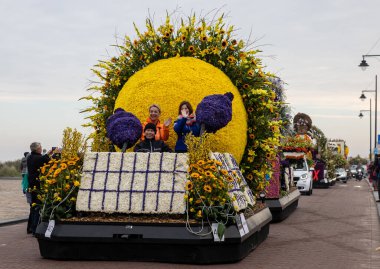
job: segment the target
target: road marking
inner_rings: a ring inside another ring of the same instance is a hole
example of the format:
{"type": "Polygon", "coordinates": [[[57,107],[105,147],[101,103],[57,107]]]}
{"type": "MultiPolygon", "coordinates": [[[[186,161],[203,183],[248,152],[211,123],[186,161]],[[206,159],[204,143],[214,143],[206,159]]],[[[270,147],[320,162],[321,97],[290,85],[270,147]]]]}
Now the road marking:
{"type": "Polygon", "coordinates": [[[359,188],[363,187],[361,186],[356,185],[356,186],[353,187],[359,188]]]}

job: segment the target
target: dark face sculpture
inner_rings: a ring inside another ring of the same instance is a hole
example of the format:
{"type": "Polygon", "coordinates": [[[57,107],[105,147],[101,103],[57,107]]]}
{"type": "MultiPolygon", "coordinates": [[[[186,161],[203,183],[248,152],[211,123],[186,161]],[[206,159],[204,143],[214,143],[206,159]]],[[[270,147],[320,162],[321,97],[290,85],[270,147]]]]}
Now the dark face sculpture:
{"type": "Polygon", "coordinates": [[[307,134],[308,130],[308,126],[306,125],[298,125],[297,128],[297,134],[303,135],[307,134]]]}

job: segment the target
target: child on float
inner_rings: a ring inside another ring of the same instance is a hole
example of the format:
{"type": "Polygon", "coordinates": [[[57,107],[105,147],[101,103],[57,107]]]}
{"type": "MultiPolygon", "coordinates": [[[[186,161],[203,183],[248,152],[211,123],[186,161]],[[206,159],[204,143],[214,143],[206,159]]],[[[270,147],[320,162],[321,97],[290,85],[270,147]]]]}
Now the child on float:
{"type": "MultiPolygon", "coordinates": [[[[156,130],[155,140],[160,140],[167,141],[169,137],[169,127],[172,121],[170,117],[164,121],[163,125],[159,119],[161,112],[160,106],[156,104],[152,104],[149,108],[149,116],[146,121],[142,124],[143,126],[143,131],[144,133],[145,126],[149,123],[155,124],[157,131],[156,130]]],[[[143,132],[141,139],[142,140],[144,140],[144,134],[143,132]]]]}
{"type": "Polygon", "coordinates": [[[134,149],[135,152],[172,152],[171,148],[161,140],[155,140],[155,137],[157,132],[156,125],[152,123],[147,123],[144,128],[144,140],[137,144],[134,149]]]}
{"type": "Polygon", "coordinates": [[[174,123],[174,129],[178,136],[177,141],[175,147],[175,152],[180,153],[187,152],[187,147],[184,141],[186,135],[191,133],[195,136],[200,136],[200,125],[196,121],[196,117],[193,113],[193,109],[191,105],[188,101],[182,101],[179,106],[178,118],[174,123]]]}

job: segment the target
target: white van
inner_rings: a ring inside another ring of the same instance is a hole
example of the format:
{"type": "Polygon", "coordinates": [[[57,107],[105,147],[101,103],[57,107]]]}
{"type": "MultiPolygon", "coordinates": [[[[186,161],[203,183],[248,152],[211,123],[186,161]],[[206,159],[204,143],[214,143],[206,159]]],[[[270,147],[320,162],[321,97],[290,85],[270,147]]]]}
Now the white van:
{"type": "Polygon", "coordinates": [[[304,153],[292,152],[286,152],[288,153],[284,153],[284,155],[289,160],[290,165],[293,169],[293,180],[295,185],[301,193],[305,193],[307,195],[311,195],[313,190],[312,172],[312,168],[310,169],[307,163],[306,158],[304,153]]]}

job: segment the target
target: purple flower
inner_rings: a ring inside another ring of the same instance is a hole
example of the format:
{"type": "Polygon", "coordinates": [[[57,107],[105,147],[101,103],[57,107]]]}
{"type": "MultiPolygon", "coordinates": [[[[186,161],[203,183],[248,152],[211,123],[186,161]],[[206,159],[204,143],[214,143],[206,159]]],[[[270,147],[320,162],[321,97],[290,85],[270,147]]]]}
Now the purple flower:
{"type": "Polygon", "coordinates": [[[232,117],[232,101],[234,97],[232,93],[228,92],[224,95],[220,94],[210,95],[203,98],[203,99],[198,105],[196,110],[196,114],[197,122],[202,125],[203,124],[205,131],[213,133],[224,127],[231,121],[232,117]]]}
{"type": "Polygon", "coordinates": [[[123,151],[133,146],[140,138],[142,134],[142,125],[138,118],[131,113],[127,112],[120,108],[115,110],[113,115],[108,118],[106,124],[107,136],[112,142],[114,144],[120,148],[123,148],[123,151]]]}

